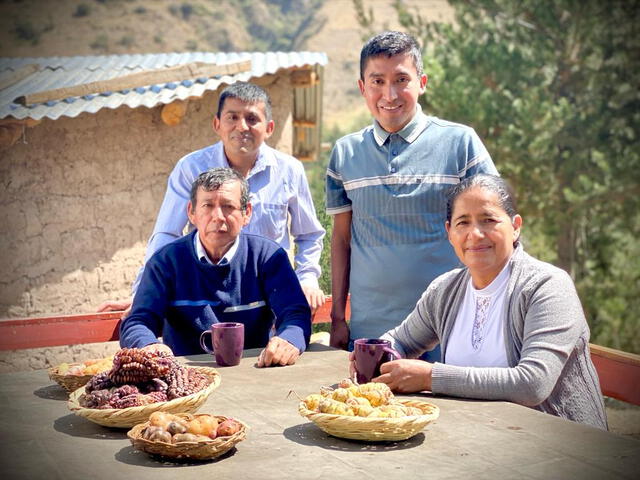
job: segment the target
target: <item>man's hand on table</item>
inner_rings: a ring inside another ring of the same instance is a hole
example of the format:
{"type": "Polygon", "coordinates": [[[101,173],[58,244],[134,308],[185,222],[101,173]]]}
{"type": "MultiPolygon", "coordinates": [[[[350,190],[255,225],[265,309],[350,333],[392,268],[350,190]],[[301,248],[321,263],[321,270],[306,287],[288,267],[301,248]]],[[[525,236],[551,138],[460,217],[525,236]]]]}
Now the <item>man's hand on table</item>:
{"type": "Polygon", "coordinates": [[[312,313],[325,303],[325,295],[323,291],[319,288],[313,285],[309,285],[301,284],[301,287],[307,301],[311,309],[312,313]]]}
{"type": "Polygon", "coordinates": [[[150,344],[142,348],[142,350],[157,353],[164,353],[168,354],[172,356],[174,355],[172,351],[167,345],[159,343],[154,343],[156,344],[150,344]]]}
{"type": "Polygon", "coordinates": [[[300,355],[299,349],[280,337],[274,336],[269,341],[269,342],[265,348],[260,354],[258,358],[257,366],[261,368],[263,367],[293,365],[300,355]]]}
{"type": "Polygon", "coordinates": [[[97,312],[99,313],[103,312],[118,311],[123,311],[121,318],[123,319],[127,317],[131,310],[132,301],[130,298],[129,300],[119,301],[105,301],[98,307],[97,312]]]}

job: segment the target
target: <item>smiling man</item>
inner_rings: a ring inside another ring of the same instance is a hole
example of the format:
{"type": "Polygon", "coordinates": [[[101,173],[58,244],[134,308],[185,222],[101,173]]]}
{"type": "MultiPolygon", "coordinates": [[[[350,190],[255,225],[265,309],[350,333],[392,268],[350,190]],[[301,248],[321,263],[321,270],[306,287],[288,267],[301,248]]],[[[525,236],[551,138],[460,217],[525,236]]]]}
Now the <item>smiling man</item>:
{"type": "MultiPolygon", "coordinates": [[[[275,126],[272,118],[271,101],[266,91],[256,85],[245,82],[237,82],[225,88],[220,95],[217,112],[212,121],[213,130],[220,138],[219,142],[191,153],[179,160],[169,177],[167,189],[154,229],[147,246],[145,262],[161,247],[181,236],[188,223],[186,208],[192,183],[200,173],[215,167],[233,168],[247,179],[253,206],[253,214],[249,223],[245,227],[245,232],[264,236],[273,240],[286,250],[291,249],[290,240],[292,236],[296,247],[294,259],[296,274],[311,308],[315,309],[324,303],[325,297],[317,282],[321,272],[319,263],[325,231],[317,219],[304,168],[298,160],[268,146],[265,142],[273,133],[275,126]]],[[[116,310],[126,310],[131,304],[130,300],[105,302],[97,311],[116,310]]],[[[143,266],[132,288],[134,295],[143,272],[143,266]]]]}
{"type": "MultiPolygon", "coordinates": [[[[333,231],[331,245],[332,279],[331,346],[345,348],[355,339],[363,337],[376,338],[397,325],[411,312],[421,294],[433,279],[459,264],[447,239],[445,228],[445,193],[450,186],[478,173],[497,173],[489,154],[472,128],[423,114],[418,103],[419,97],[425,92],[427,77],[423,72],[421,51],[414,38],[402,32],[385,32],[371,38],[361,50],[359,89],[374,119],[373,125],[337,140],[332,153],[326,176],[327,212],[333,215],[333,231]],[[347,324],[345,317],[346,298],[351,291],[351,321],[347,324]]],[[[435,352],[429,359],[438,358],[435,352]]]]}
{"type": "Polygon", "coordinates": [[[129,315],[120,326],[120,346],[143,348],[181,355],[202,353],[199,341],[201,333],[217,322],[238,322],[245,324],[245,348],[264,348],[258,359],[258,366],[291,365],[307,347],[311,327],[309,307],[285,251],[274,242],[261,236],[241,233],[242,228],[251,223],[252,212],[247,183],[242,174],[227,168],[216,168],[200,174],[192,186],[187,211],[189,221],[197,228],[194,232],[163,247],[152,256],[145,269],[129,315]],[[271,328],[275,326],[275,335],[271,336],[271,328]],[[158,336],[163,336],[163,343],[159,342],[158,336]]]}

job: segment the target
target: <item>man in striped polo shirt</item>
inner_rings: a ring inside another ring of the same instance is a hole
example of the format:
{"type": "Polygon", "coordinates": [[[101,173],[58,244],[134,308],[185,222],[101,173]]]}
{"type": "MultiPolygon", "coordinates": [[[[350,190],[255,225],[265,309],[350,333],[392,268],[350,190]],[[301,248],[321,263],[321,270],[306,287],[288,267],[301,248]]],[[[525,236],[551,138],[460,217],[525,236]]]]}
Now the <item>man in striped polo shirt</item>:
{"type": "MultiPolygon", "coordinates": [[[[326,176],[327,212],[334,216],[331,246],[332,287],[331,346],[350,349],[354,338],[376,338],[397,325],[411,312],[422,293],[433,279],[459,265],[445,232],[446,208],[445,193],[450,186],[478,173],[498,174],[486,148],[472,128],[423,114],[417,100],[425,91],[427,77],[423,72],[421,50],[414,38],[402,32],[384,32],[371,38],[361,50],[359,88],[375,120],[372,125],[337,140],[332,153],[326,176]],[[345,318],[346,298],[351,292],[351,318],[348,325],[345,318]]],[[[438,359],[439,351],[427,357],[431,362],[438,359]]]]}

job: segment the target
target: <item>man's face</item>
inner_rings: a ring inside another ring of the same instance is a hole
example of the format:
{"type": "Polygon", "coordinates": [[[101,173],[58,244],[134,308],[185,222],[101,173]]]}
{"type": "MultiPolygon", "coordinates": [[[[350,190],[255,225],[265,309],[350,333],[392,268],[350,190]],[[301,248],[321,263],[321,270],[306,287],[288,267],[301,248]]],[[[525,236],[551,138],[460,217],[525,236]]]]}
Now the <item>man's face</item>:
{"type": "Polygon", "coordinates": [[[223,143],[226,156],[233,158],[239,156],[253,156],[257,157],[259,149],[263,142],[270,137],[274,129],[274,120],[267,121],[265,113],[265,107],[263,102],[251,103],[246,103],[236,98],[227,98],[224,103],[220,118],[214,116],[213,123],[214,131],[219,135],[223,143]]]}
{"type": "Polygon", "coordinates": [[[407,54],[403,54],[390,57],[384,56],[373,57],[368,60],[364,73],[364,80],[357,80],[360,90],[372,115],[387,132],[394,133],[406,126],[415,114],[415,109],[419,96],[424,93],[427,81],[426,75],[418,76],[416,69],[411,56],[407,54]]]}
{"type": "Polygon", "coordinates": [[[249,223],[251,215],[251,204],[248,204],[245,211],[241,211],[241,186],[239,181],[229,181],[224,183],[216,190],[209,191],[199,188],[197,192],[195,206],[189,201],[188,208],[188,216],[191,223],[197,228],[199,237],[205,249],[213,261],[218,261],[231,246],[240,232],[242,227],[249,223]]]}

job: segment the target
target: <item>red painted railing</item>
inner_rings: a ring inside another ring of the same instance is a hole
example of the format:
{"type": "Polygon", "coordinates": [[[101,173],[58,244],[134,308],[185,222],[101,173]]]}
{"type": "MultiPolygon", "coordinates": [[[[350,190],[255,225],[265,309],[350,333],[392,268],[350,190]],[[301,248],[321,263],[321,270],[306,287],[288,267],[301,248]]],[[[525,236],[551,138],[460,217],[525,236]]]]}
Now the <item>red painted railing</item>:
{"type": "MultiPolygon", "coordinates": [[[[14,319],[0,320],[0,350],[14,350],[43,347],[101,342],[118,340],[119,336],[118,326],[123,312],[107,312],[103,313],[95,313],[14,319]]],[[[326,303],[315,312],[312,320],[313,324],[330,322],[331,298],[329,297],[326,303]]],[[[347,319],[350,314],[349,302],[347,304],[347,319]]]]}
{"type": "Polygon", "coordinates": [[[604,395],[637,405],[640,405],[640,355],[630,353],[593,344],[590,343],[591,357],[598,373],[599,378],[602,391],[604,395]]]}
{"type": "Polygon", "coordinates": [[[103,313],[80,314],[5,320],[0,320],[0,350],[14,350],[64,345],[81,344],[118,340],[118,328],[122,312],[107,312],[103,313]]]}
{"type": "MultiPolygon", "coordinates": [[[[103,342],[117,340],[119,323],[123,312],[96,313],[4,320],[0,320],[0,350],[17,350],[31,348],[103,342]]],[[[601,387],[604,395],[640,406],[640,356],[622,351],[590,344],[591,356],[599,376],[601,387]]],[[[330,296],[326,303],[314,313],[312,320],[314,324],[330,322],[330,313],[332,304],[330,296]]],[[[350,318],[350,303],[347,301],[347,318],[350,318]]]]}

